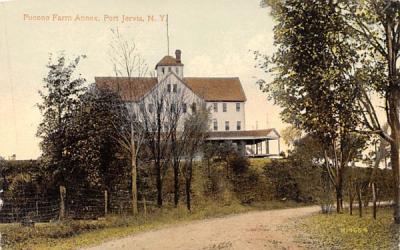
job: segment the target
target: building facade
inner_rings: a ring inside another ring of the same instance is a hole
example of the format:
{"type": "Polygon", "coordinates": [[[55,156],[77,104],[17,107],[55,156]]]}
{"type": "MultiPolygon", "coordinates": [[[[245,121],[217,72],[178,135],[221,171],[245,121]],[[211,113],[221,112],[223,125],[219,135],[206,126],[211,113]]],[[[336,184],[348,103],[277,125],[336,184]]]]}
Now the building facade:
{"type": "Polygon", "coordinates": [[[155,67],[156,76],[152,77],[95,77],[96,85],[100,88],[107,88],[118,92],[123,100],[131,105],[133,109],[144,109],[148,112],[153,112],[157,104],[155,100],[162,98],[168,107],[175,108],[179,107],[183,116],[192,112],[195,112],[199,105],[205,105],[210,112],[209,131],[209,135],[208,140],[215,143],[232,143],[244,154],[251,156],[267,156],[276,155],[280,153],[279,142],[279,135],[275,129],[259,130],[246,130],[245,109],[246,97],[240,81],[238,77],[184,77],[184,65],[182,62],[180,50],[176,50],[175,57],[167,55],[160,60],[155,67]],[[270,153],[269,144],[269,140],[278,140],[278,152],[270,153]]]}

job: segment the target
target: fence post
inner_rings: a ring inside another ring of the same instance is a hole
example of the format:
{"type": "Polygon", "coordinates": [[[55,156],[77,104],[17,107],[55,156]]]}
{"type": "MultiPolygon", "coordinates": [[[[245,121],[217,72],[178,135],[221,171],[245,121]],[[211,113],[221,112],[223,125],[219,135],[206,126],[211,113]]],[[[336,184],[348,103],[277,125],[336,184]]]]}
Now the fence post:
{"type": "Polygon", "coordinates": [[[108,193],[106,189],[104,192],[104,213],[106,217],[108,213],[108,193]]]}
{"type": "Polygon", "coordinates": [[[144,211],[145,220],[147,220],[147,209],[146,200],[144,196],[143,197],[144,211]]]}
{"type": "Polygon", "coordinates": [[[66,194],[66,190],[65,186],[60,186],[60,210],[59,219],[62,220],[65,218],[65,202],[66,194]]]}

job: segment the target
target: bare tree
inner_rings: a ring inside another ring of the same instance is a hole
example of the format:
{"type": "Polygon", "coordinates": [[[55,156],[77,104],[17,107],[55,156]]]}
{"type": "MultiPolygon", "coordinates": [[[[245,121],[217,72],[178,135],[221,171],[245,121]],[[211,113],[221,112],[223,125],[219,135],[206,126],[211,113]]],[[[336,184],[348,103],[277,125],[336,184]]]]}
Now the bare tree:
{"type": "Polygon", "coordinates": [[[187,93],[183,90],[182,90],[171,103],[171,108],[168,113],[169,115],[168,129],[170,132],[170,157],[174,175],[174,206],[177,207],[179,202],[180,196],[180,183],[181,161],[184,156],[185,152],[186,139],[183,125],[185,116],[187,113],[187,107],[188,97],[187,93]]]}
{"type": "MultiPolygon", "coordinates": [[[[141,81],[146,81],[145,77],[148,73],[148,65],[139,53],[138,53],[135,42],[126,40],[120,33],[118,29],[112,29],[113,39],[110,45],[109,55],[116,77],[127,77],[128,84],[136,84],[137,88],[130,88],[130,91],[136,92],[138,93],[130,93],[134,96],[140,93],[143,82],[141,81]]],[[[138,212],[137,168],[138,170],[138,155],[145,138],[144,128],[140,122],[138,122],[138,114],[134,107],[136,105],[132,102],[127,104],[127,110],[122,111],[121,114],[129,124],[123,127],[118,126],[116,129],[118,135],[116,140],[124,151],[126,156],[129,158],[131,166],[131,177],[132,207],[133,213],[135,216],[138,212]]]]}
{"type": "Polygon", "coordinates": [[[184,167],[185,182],[186,204],[189,211],[191,210],[191,187],[193,175],[193,164],[196,156],[199,152],[207,136],[209,116],[208,109],[207,111],[204,104],[201,109],[193,113],[186,119],[184,131],[185,135],[185,155],[186,157],[184,167]]]}
{"type": "Polygon", "coordinates": [[[184,116],[187,111],[186,106],[190,99],[183,88],[177,89],[175,91],[171,89],[171,83],[167,78],[148,93],[139,104],[139,115],[138,119],[142,125],[146,132],[146,140],[153,163],[156,178],[157,198],[157,204],[160,208],[163,204],[162,190],[163,188],[163,179],[171,162],[174,169],[175,205],[177,205],[179,200],[179,178],[180,164],[184,151],[182,128],[184,116]]]}

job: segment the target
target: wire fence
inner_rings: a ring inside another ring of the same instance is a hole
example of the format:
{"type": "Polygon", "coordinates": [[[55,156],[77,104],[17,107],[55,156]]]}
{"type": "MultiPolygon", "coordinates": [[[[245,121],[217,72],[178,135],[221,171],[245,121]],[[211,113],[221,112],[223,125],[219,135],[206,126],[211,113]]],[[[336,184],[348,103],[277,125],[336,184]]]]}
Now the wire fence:
{"type": "MultiPolygon", "coordinates": [[[[64,189],[60,189],[59,193],[55,192],[51,195],[33,194],[14,195],[10,192],[4,192],[0,197],[3,205],[0,208],[0,223],[15,223],[20,222],[24,223],[35,222],[47,222],[64,218],[75,219],[95,219],[106,216],[108,214],[128,214],[132,212],[132,204],[131,193],[127,190],[116,190],[108,191],[99,189],[95,189],[74,187],[67,187],[64,189]]],[[[144,205],[151,207],[156,205],[154,202],[144,201],[140,201],[139,206],[143,209],[144,205]]]]}

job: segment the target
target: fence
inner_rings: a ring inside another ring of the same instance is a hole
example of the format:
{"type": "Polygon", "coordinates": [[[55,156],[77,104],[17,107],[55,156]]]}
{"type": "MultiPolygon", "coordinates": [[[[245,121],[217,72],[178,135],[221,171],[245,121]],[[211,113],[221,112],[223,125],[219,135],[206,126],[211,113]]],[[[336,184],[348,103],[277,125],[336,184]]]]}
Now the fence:
{"type": "MultiPolygon", "coordinates": [[[[74,187],[65,187],[61,186],[58,192],[54,192],[50,195],[37,194],[21,195],[16,196],[6,192],[0,197],[4,205],[0,209],[0,223],[31,222],[46,222],[65,218],[76,219],[96,219],[104,216],[108,214],[128,214],[132,212],[132,204],[130,192],[126,190],[118,190],[108,191],[99,189],[95,189],[74,187]]],[[[139,202],[143,208],[155,205],[153,202],[139,202]]]]}

